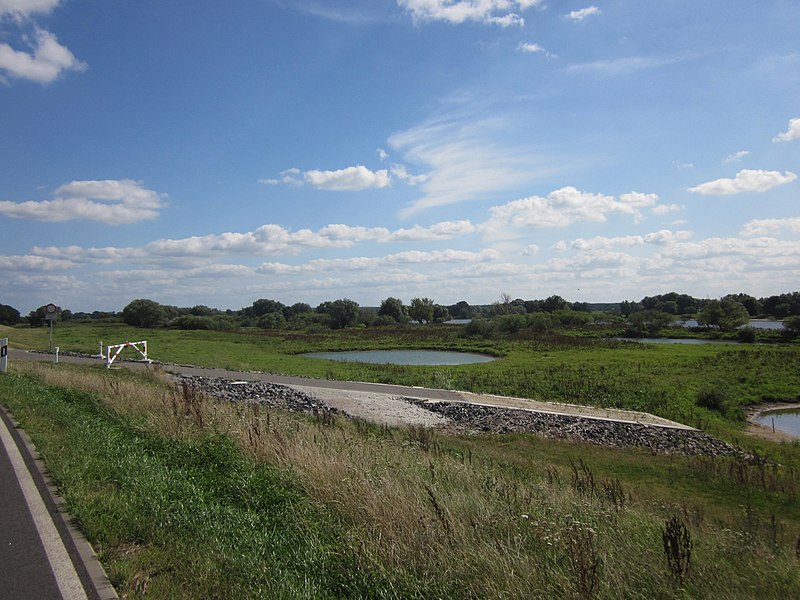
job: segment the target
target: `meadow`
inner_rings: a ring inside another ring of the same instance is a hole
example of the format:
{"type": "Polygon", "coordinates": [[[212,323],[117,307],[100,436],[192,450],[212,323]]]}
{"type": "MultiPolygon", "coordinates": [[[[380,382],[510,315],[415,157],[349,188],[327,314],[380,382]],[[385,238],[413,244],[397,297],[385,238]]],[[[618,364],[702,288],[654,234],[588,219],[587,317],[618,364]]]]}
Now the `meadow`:
{"type": "MultiPolygon", "coordinates": [[[[693,424],[756,453],[765,460],[667,456],[550,440],[522,434],[457,436],[420,428],[387,428],[341,418],[325,419],[218,403],[170,385],[159,368],[144,373],[60,364],[13,364],[10,375],[0,378],[0,398],[33,438],[78,523],[98,549],[115,586],[126,597],[220,597],[541,598],[783,598],[800,596],[800,444],[759,441],[744,433],[742,408],[750,403],[799,399],[800,349],[796,346],[646,346],[572,335],[474,338],[453,327],[414,327],[313,333],[248,331],[229,333],[138,330],[118,325],[58,325],[53,340],[63,350],[96,352],[98,340],[114,343],[147,339],[153,358],[163,361],[301,375],[465,389],[558,401],[641,409],[693,424]],[[493,363],[452,367],[391,367],[306,359],[300,352],[385,348],[467,349],[503,357],[493,363]]],[[[3,329],[16,347],[47,348],[46,330],[3,329]]]]}

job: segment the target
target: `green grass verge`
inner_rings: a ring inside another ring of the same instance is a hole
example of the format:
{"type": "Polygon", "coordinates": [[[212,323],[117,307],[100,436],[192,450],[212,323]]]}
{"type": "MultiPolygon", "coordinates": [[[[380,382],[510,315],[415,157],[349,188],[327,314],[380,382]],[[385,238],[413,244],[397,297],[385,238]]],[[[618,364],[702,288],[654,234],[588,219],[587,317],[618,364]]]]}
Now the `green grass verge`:
{"type": "MultiPolygon", "coordinates": [[[[333,423],[282,413],[201,400],[172,391],[154,375],[65,365],[34,365],[0,378],[0,397],[33,438],[77,522],[98,549],[110,575],[122,595],[158,598],[337,597],[414,598],[742,598],[783,599],[800,595],[798,495],[800,476],[794,467],[745,463],[739,460],[668,457],[539,439],[530,435],[486,436],[449,436],[421,429],[391,429],[338,419],[333,423]],[[673,522],[689,543],[664,553],[666,525],[673,522]]],[[[785,444],[774,451],[790,454],[798,448],[785,444]]]]}
{"type": "Polygon", "coordinates": [[[76,522],[98,549],[112,582],[121,594],[145,593],[156,598],[278,598],[339,597],[360,587],[337,543],[337,529],[331,520],[314,507],[292,481],[266,465],[256,465],[244,458],[227,435],[210,433],[190,440],[168,439],[144,428],[133,419],[113,414],[86,392],[49,387],[29,377],[7,376],[0,378],[3,400],[33,439],[76,522]]]}

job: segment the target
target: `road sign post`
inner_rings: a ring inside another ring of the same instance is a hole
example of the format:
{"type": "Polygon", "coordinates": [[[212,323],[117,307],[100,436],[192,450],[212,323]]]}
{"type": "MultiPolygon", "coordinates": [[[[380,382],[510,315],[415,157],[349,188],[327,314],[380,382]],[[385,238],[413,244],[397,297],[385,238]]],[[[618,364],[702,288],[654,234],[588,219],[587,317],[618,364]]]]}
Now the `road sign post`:
{"type": "Polygon", "coordinates": [[[57,317],[58,308],[55,304],[51,303],[46,305],[44,309],[45,313],[45,318],[48,322],[49,328],[49,351],[53,351],[53,343],[52,338],[53,328],[53,324],[57,317]]]}
{"type": "Polygon", "coordinates": [[[7,373],[8,357],[8,338],[2,338],[0,341],[0,373],[7,373]]]}

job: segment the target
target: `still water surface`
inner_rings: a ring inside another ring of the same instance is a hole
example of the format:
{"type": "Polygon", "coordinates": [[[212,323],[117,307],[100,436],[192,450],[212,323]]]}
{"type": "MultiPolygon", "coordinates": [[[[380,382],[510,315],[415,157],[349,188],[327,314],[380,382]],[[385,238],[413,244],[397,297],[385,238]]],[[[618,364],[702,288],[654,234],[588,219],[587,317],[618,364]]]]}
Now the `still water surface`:
{"type": "Polygon", "coordinates": [[[627,341],[643,343],[658,344],[686,344],[690,345],[711,344],[738,344],[739,342],[731,340],[720,340],[696,338],[615,338],[621,341],[627,341]]]}
{"type": "Polygon", "coordinates": [[[346,362],[359,362],[375,364],[421,365],[433,366],[438,365],[455,365],[484,363],[497,360],[493,357],[474,353],[422,350],[376,350],[372,351],[330,352],[309,353],[302,355],[307,357],[341,361],[346,362]]]}
{"type": "Polygon", "coordinates": [[[769,411],[761,414],[758,420],[764,426],[770,427],[774,426],[776,430],[780,430],[800,438],[800,409],[796,408],[792,409],[788,409],[769,411]]]}

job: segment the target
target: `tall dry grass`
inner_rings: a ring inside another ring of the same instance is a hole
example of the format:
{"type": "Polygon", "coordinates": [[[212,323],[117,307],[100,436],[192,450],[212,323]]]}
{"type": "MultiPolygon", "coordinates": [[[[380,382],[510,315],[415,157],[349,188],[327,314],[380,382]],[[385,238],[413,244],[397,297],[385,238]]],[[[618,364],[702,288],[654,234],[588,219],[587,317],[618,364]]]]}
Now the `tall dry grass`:
{"type": "MultiPolygon", "coordinates": [[[[53,385],[91,391],[108,408],[168,437],[192,437],[210,432],[230,435],[248,457],[291,473],[308,496],[343,523],[343,547],[356,558],[354,566],[390,583],[381,595],[402,596],[411,588],[433,595],[482,598],[520,597],[613,597],[624,589],[629,597],[678,596],[687,591],[714,598],[713,590],[744,585],[749,576],[771,577],[759,562],[766,550],[759,546],[742,553],[742,537],[701,517],[694,520],[695,562],[678,589],[663,549],[662,534],[665,517],[680,509],[666,501],[663,506],[649,506],[630,498],[619,480],[601,480],[582,459],[566,470],[532,459],[525,471],[449,449],[448,441],[425,429],[386,429],[354,420],[313,418],[255,406],[219,402],[200,396],[191,387],[177,386],[158,370],[143,375],[31,363],[17,367],[53,385]]],[[[772,551],[770,568],[780,573],[793,558],[792,553],[772,551]]],[[[761,595],[778,598],[775,585],[761,595]]],[[[783,587],[800,585],[796,576],[783,587]]]]}

